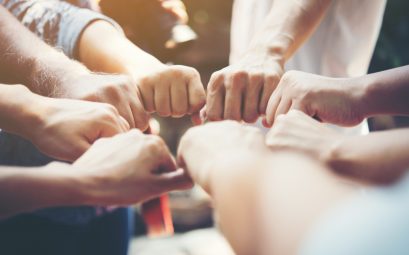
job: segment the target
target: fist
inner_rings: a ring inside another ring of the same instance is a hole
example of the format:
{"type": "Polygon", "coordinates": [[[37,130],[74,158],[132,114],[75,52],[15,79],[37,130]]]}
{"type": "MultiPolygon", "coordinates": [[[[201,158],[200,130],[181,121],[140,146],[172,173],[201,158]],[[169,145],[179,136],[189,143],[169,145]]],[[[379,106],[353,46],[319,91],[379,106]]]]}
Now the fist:
{"type": "Polygon", "coordinates": [[[364,117],[361,112],[360,101],[363,94],[362,87],[356,85],[348,79],[343,79],[331,78],[295,71],[288,71],[282,78],[277,88],[272,95],[268,104],[266,118],[264,122],[266,126],[272,126],[280,114],[285,114],[292,109],[298,110],[323,122],[344,126],[353,126],[358,124],[363,121],[364,117]]]}
{"type": "Polygon", "coordinates": [[[242,120],[249,123],[255,122],[259,117],[265,114],[268,101],[271,95],[278,83],[282,73],[282,67],[280,63],[255,54],[243,58],[239,63],[232,65],[214,73],[211,78],[207,88],[207,96],[206,117],[211,121],[217,121],[225,119],[240,121],[242,120]]]}
{"type": "Polygon", "coordinates": [[[165,117],[181,117],[185,115],[190,115],[198,113],[205,103],[205,92],[201,82],[199,73],[194,69],[186,66],[172,66],[160,65],[162,66],[153,70],[142,77],[136,79],[138,84],[138,85],[145,109],[150,113],[156,112],[159,115],[165,117]]]}

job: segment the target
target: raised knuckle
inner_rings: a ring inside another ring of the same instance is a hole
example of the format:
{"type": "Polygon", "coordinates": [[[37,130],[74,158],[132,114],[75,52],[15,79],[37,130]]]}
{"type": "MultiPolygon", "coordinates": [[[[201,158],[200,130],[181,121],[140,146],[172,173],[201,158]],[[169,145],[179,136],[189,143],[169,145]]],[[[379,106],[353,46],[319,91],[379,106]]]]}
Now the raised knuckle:
{"type": "Polygon", "coordinates": [[[239,91],[243,89],[244,87],[244,85],[242,81],[233,79],[231,80],[225,84],[225,86],[226,90],[230,90],[235,91],[239,90],[239,91]]]}
{"type": "Polygon", "coordinates": [[[249,75],[249,80],[251,83],[255,83],[260,82],[264,80],[264,73],[260,72],[251,72],[249,75]]]}
{"type": "Polygon", "coordinates": [[[210,121],[221,121],[222,119],[222,118],[221,114],[217,114],[213,112],[207,114],[207,119],[210,121]]]}
{"type": "Polygon", "coordinates": [[[257,112],[253,111],[254,112],[245,112],[243,116],[243,120],[248,123],[252,123],[256,121],[257,120],[259,116],[257,112]]]}
{"type": "Polygon", "coordinates": [[[281,76],[280,74],[274,73],[267,73],[264,75],[264,79],[266,84],[270,84],[275,85],[279,83],[281,76]]]}

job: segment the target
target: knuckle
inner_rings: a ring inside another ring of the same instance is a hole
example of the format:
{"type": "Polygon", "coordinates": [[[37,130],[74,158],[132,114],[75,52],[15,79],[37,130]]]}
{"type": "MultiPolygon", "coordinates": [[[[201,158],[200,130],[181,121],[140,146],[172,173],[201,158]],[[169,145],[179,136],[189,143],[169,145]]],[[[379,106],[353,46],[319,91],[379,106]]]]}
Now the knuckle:
{"type": "Polygon", "coordinates": [[[258,113],[254,112],[250,112],[248,113],[244,113],[243,120],[248,123],[254,123],[258,118],[258,113]]]}

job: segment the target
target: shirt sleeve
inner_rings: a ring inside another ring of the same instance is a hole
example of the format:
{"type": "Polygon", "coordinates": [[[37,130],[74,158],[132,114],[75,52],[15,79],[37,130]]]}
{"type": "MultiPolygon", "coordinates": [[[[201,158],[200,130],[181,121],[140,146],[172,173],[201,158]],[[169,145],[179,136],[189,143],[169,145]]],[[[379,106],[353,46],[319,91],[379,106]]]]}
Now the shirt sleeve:
{"type": "Polygon", "coordinates": [[[78,42],[81,35],[84,30],[88,25],[97,20],[105,20],[113,25],[122,33],[124,33],[117,23],[111,19],[101,14],[85,8],[80,8],[65,2],[56,0],[0,0],[0,4],[4,6],[28,28],[46,42],[50,45],[62,50],[68,57],[78,59],[78,42]]]}

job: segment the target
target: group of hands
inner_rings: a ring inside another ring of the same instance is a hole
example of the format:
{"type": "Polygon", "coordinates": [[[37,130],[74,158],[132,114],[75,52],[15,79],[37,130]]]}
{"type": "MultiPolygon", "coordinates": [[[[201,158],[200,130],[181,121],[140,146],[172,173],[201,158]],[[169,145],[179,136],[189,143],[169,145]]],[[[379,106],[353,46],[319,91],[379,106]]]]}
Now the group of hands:
{"type": "MultiPolygon", "coordinates": [[[[247,52],[240,61],[214,73],[208,84],[206,93],[199,74],[194,68],[176,65],[170,66],[158,62],[154,65],[136,68],[128,75],[114,75],[89,73],[67,74],[62,81],[64,90],[57,93],[59,98],[45,97],[25,91],[20,92],[29,94],[28,101],[36,105],[34,125],[25,125],[20,134],[29,140],[41,151],[51,157],[72,163],[73,171],[85,179],[92,179],[105,204],[128,204],[142,201],[171,190],[192,187],[192,179],[207,190],[212,162],[244,153],[253,153],[258,150],[268,152],[285,149],[300,150],[318,159],[341,135],[313,119],[343,126],[350,126],[360,123],[366,115],[360,108],[360,88],[352,88],[347,79],[332,79],[295,71],[284,72],[283,63],[254,49],[247,52]],[[207,121],[222,121],[192,128],[181,138],[176,161],[163,141],[157,134],[148,134],[151,113],[164,117],[179,118],[189,114],[194,124],[199,125],[207,121]],[[262,116],[265,127],[272,127],[266,137],[256,128],[242,125],[238,122],[255,123],[262,116]]],[[[182,1],[163,1],[164,6],[186,23],[185,10],[182,1]]],[[[65,163],[51,163],[48,167],[65,163]]]]}
{"type": "MultiPolygon", "coordinates": [[[[191,67],[163,65],[154,71],[138,78],[116,75],[88,74],[65,80],[72,86],[64,99],[44,97],[33,94],[38,113],[37,124],[28,127],[25,136],[44,153],[55,158],[73,163],[70,167],[85,179],[93,179],[103,199],[98,203],[122,205],[139,202],[172,190],[190,188],[194,182],[207,189],[212,169],[212,162],[244,153],[257,151],[298,150],[320,159],[325,151],[343,136],[310,117],[321,121],[346,126],[357,124],[365,117],[359,110],[358,89],[351,89],[346,80],[327,78],[291,70],[281,77],[282,69],[275,69],[252,71],[241,66],[230,66],[213,74],[208,85],[207,97],[198,72],[191,67]],[[206,117],[209,121],[230,120],[212,123],[192,128],[181,138],[176,161],[163,140],[157,135],[144,133],[149,127],[150,114],[155,112],[164,117],[180,117],[190,114],[195,124],[201,124],[206,117]],[[243,125],[238,122],[253,122],[263,116],[265,126],[272,127],[266,137],[256,128],[243,125]]],[[[51,163],[48,167],[63,163],[51,163]]]]}

